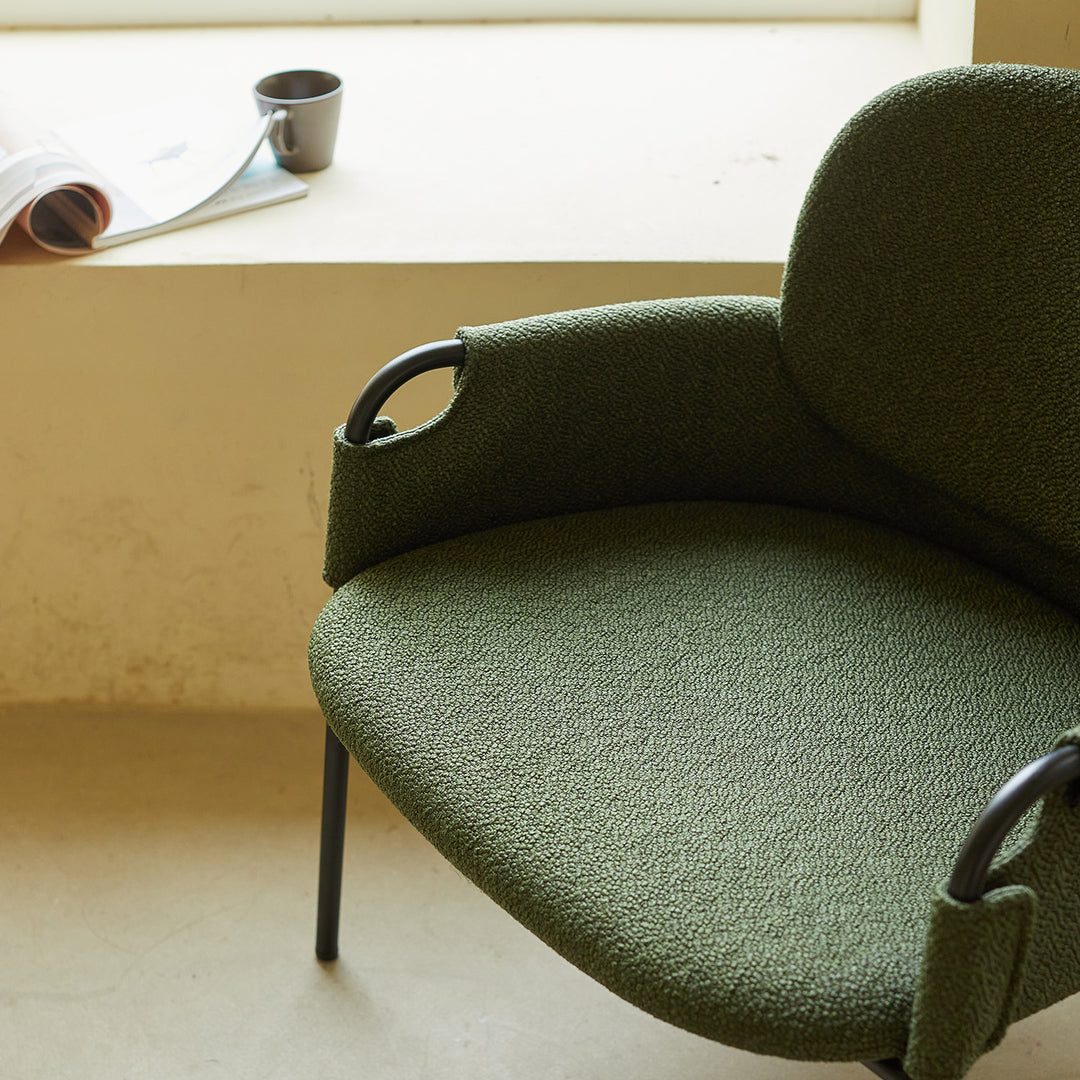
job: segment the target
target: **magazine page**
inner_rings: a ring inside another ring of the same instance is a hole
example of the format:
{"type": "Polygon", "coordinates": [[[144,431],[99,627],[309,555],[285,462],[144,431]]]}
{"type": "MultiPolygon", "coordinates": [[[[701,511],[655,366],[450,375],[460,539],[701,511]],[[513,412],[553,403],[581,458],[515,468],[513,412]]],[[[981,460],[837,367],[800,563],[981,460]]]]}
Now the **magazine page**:
{"type": "Polygon", "coordinates": [[[16,219],[43,248],[59,253],[74,253],[91,250],[94,238],[105,231],[111,215],[110,203],[104,191],[83,168],[63,154],[38,147],[0,156],[0,241],[16,219]]]}
{"type": "MultiPolygon", "coordinates": [[[[257,151],[253,159],[236,180],[231,183],[219,194],[194,209],[163,224],[152,223],[143,227],[133,226],[122,231],[111,228],[94,238],[93,249],[97,250],[128,242],[168,230],[178,229],[223,217],[235,215],[246,210],[303,197],[308,193],[308,185],[278,165],[268,144],[263,144],[257,151]]],[[[139,208],[134,207],[128,224],[133,223],[139,208]]]]}
{"type": "Polygon", "coordinates": [[[68,253],[89,250],[92,239],[106,229],[111,219],[110,202],[101,184],[85,167],[58,148],[48,148],[46,137],[4,97],[0,96],[0,242],[17,219],[38,233],[38,243],[50,250],[68,253]]]}
{"type": "Polygon", "coordinates": [[[273,119],[270,115],[242,117],[215,109],[212,103],[166,102],[117,116],[93,117],[79,124],[39,133],[0,99],[0,241],[16,220],[41,247],[60,254],[80,254],[255,207],[303,196],[309,190],[303,181],[277,166],[268,152],[256,159],[273,119]]]}
{"type": "Polygon", "coordinates": [[[108,182],[113,209],[111,224],[92,241],[95,249],[246,209],[304,195],[308,185],[273,163],[268,169],[263,160],[250,178],[244,175],[263,144],[273,119],[270,114],[241,120],[234,115],[222,115],[209,104],[176,99],[115,117],[102,117],[56,131],[57,142],[108,182]],[[244,180],[230,198],[222,198],[242,176],[244,180]]]}

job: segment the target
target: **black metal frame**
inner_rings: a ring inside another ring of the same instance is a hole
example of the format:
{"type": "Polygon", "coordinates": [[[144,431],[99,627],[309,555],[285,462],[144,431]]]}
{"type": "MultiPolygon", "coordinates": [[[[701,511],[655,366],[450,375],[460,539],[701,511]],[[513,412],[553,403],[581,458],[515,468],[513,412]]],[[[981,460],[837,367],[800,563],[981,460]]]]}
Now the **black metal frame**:
{"type": "Polygon", "coordinates": [[[316,955],[323,962],[337,959],[343,868],[344,844],[350,755],[328,724],[325,737],[323,790],[317,912],[316,955]]]}
{"type": "Polygon", "coordinates": [[[882,1061],[873,1062],[867,1061],[862,1063],[873,1073],[884,1080],[911,1080],[904,1070],[900,1059],[890,1059],[882,1061]]]}
{"type": "MultiPolygon", "coordinates": [[[[948,886],[949,895],[960,902],[975,902],[984,894],[989,867],[1006,836],[1027,810],[1050,791],[1080,779],[1080,747],[1066,745],[1028,764],[1000,789],[976,820],[957,858],[948,886]]],[[[337,958],[348,775],[350,756],[328,725],[326,732],[316,945],[318,959],[328,962],[337,958]]],[[[439,368],[462,365],[466,356],[462,341],[451,339],[417,347],[392,360],[372,378],[355,401],[345,426],[345,437],[358,445],[370,440],[371,426],[389,395],[417,374],[439,368]]],[[[899,1059],[861,1063],[882,1080],[910,1080],[899,1059]]]]}
{"type": "Polygon", "coordinates": [[[394,391],[419,374],[440,368],[463,365],[465,357],[464,343],[459,339],[448,339],[419,346],[393,359],[375,374],[355,400],[345,425],[345,437],[350,443],[363,444],[370,440],[371,428],[382,406],[394,391]]]}
{"type": "Polygon", "coordinates": [[[1080,747],[1070,745],[1057,749],[1030,763],[1013,776],[998,792],[976,820],[957,858],[948,886],[948,893],[956,900],[969,903],[977,901],[986,890],[986,879],[992,860],[1009,832],[1029,808],[1054,789],[1073,782],[1080,778],[1080,747]]]}
{"type": "MultiPolygon", "coordinates": [[[[325,738],[323,791],[317,909],[316,954],[320,961],[334,961],[338,955],[338,948],[349,765],[350,756],[328,724],[325,738]]],[[[464,343],[458,339],[449,339],[420,346],[399,356],[380,369],[366,385],[354,402],[345,425],[345,437],[350,443],[363,444],[370,440],[372,426],[382,406],[394,392],[413,377],[427,371],[463,364],[465,352],[464,343]]]]}

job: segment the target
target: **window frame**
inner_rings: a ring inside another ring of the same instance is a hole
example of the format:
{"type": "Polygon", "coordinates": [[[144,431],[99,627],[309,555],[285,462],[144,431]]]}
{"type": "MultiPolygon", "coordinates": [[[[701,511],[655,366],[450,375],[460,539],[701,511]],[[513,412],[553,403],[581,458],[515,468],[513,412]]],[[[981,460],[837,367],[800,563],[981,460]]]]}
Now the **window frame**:
{"type": "Polygon", "coordinates": [[[918,0],[324,0],[317,18],[295,0],[152,0],[99,0],[89,17],[87,0],[6,0],[3,27],[68,27],[308,23],[503,21],[621,19],[690,20],[910,20],[917,17],[918,0]]]}

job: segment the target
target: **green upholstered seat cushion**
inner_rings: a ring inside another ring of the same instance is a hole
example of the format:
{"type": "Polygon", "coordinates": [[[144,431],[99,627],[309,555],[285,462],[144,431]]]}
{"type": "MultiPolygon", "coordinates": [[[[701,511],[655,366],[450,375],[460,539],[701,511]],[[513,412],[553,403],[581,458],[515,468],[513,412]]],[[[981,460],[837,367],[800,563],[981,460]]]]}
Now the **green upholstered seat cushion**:
{"type": "Polygon", "coordinates": [[[503,527],[422,548],[371,567],[337,590],[316,624],[311,645],[312,681],[331,726],[380,787],[453,863],[556,950],[623,997],[682,1027],[748,1050],[807,1059],[884,1058],[903,1054],[933,897],[977,811],[999,785],[1074,722],[1080,671],[1080,630],[1074,618],[975,563],[885,528],[829,514],[764,505],[694,501],[594,511],[503,527]]]}

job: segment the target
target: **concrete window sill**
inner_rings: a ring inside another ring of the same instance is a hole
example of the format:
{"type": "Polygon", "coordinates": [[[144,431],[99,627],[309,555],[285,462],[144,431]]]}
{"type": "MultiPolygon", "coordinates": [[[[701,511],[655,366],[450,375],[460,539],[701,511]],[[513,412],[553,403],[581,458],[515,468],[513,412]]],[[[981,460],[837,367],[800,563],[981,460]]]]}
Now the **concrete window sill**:
{"type": "MultiPolygon", "coordinates": [[[[715,23],[701,22],[419,25],[52,31],[0,33],[0,92],[31,102],[44,117],[73,117],[180,94],[212,97],[243,114],[251,109],[250,86],[260,75],[289,67],[320,66],[342,74],[347,92],[336,161],[329,170],[311,177],[311,194],[301,201],[142,241],[77,260],[81,267],[222,264],[696,262],[782,264],[799,206],[816,164],[839,128],[863,102],[893,83],[932,67],[915,23],[715,23]]],[[[56,262],[13,234],[0,251],[0,264],[56,262]]]]}

